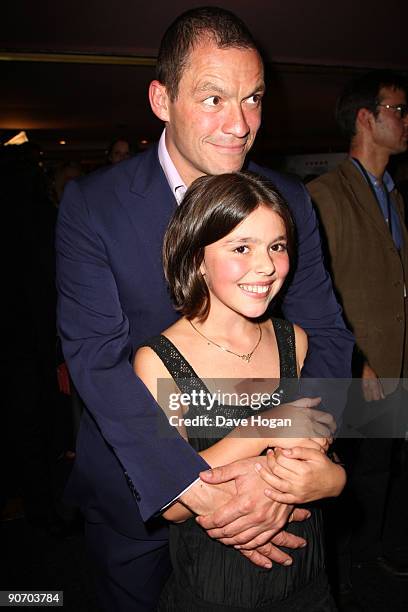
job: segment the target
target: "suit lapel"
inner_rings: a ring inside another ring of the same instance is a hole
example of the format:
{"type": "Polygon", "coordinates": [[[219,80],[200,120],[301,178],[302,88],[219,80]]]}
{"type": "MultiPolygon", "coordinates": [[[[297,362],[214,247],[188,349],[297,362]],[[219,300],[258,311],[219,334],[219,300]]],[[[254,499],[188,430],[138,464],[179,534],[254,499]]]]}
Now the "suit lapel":
{"type": "MultiPolygon", "coordinates": [[[[116,187],[116,192],[122,206],[125,210],[136,233],[139,241],[145,243],[146,258],[152,252],[155,268],[158,264],[156,256],[157,250],[161,251],[163,236],[169,221],[176,207],[176,202],[160,165],[157,153],[157,145],[135,158],[136,166],[133,176],[130,181],[120,181],[116,187]]],[[[159,261],[160,269],[162,263],[159,261]]]]}
{"type": "Polygon", "coordinates": [[[340,164],[340,170],[348,184],[353,194],[355,205],[361,208],[364,212],[367,218],[376,226],[377,230],[383,234],[384,238],[394,244],[392,237],[380,208],[379,204],[365,178],[350,160],[347,159],[340,164]]]}

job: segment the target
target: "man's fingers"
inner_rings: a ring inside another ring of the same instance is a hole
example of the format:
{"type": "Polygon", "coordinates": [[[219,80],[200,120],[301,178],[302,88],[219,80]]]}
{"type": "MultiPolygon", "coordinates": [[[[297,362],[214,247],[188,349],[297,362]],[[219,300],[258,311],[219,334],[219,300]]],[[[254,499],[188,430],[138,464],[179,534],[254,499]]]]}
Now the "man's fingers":
{"type": "Polygon", "coordinates": [[[335,432],[337,426],[335,420],[331,414],[327,412],[313,409],[309,409],[310,417],[315,421],[325,425],[329,428],[329,436],[335,432]]]}
{"type": "MultiPolygon", "coordinates": [[[[269,542],[264,545],[255,549],[255,552],[262,555],[267,558],[274,563],[278,563],[282,565],[288,566],[292,564],[293,561],[290,555],[289,555],[276,546],[270,542],[269,542]]],[[[240,552],[246,556],[250,551],[241,550],[240,552]]]]}
{"type": "Polygon", "coordinates": [[[245,545],[259,536],[258,544],[260,541],[264,543],[285,525],[287,521],[287,515],[280,516],[274,521],[269,520],[267,525],[259,520],[259,516],[255,512],[242,516],[231,522],[226,523],[220,527],[211,526],[218,521],[213,519],[212,515],[196,517],[197,522],[206,530],[209,537],[219,540],[224,544],[233,545],[245,545]],[[205,525],[209,525],[208,529],[205,525]]]}
{"type": "Polygon", "coordinates": [[[297,536],[286,531],[281,531],[272,538],[271,542],[275,545],[280,547],[282,546],[287,547],[292,549],[301,548],[305,547],[307,543],[305,539],[297,536]]]}
{"type": "Polygon", "coordinates": [[[313,419],[323,423],[326,423],[331,426],[334,421],[334,420],[333,416],[329,413],[325,411],[319,410],[310,407],[309,412],[313,419]]]}
{"type": "Polygon", "coordinates": [[[239,468],[239,462],[235,462],[228,465],[216,467],[209,470],[205,470],[199,474],[201,480],[210,484],[219,484],[227,482],[236,478],[242,474],[242,468],[243,467],[239,468]]]}
{"type": "MultiPolygon", "coordinates": [[[[209,537],[216,539],[226,545],[231,545],[248,549],[253,548],[268,541],[280,527],[276,529],[270,529],[259,533],[259,527],[256,523],[248,526],[248,517],[241,517],[235,521],[220,528],[206,530],[209,537]]],[[[268,489],[265,489],[265,495],[272,500],[280,503],[291,504],[298,501],[296,497],[292,494],[282,494],[282,501],[276,498],[276,492],[267,493],[268,489]]],[[[308,519],[311,515],[309,510],[301,508],[296,508],[291,512],[290,521],[302,521],[308,519]]],[[[208,517],[197,517],[200,519],[205,519],[208,517]]],[[[201,526],[202,521],[197,519],[201,526]]]]}
{"type": "Polygon", "coordinates": [[[243,543],[239,543],[234,544],[234,547],[240,550],[243,549],[248,550],[255,549],[259,550],[260,547],[264,545],[272,539],[276,532],[272,530],[269,530],[259,534],[254,530],[249,530],[243,533],[235,538],[243,543]]]}
{"type": "Polygon", "coordinates": [[[240,550],[247,550],[254,549],[268,556],[268,551],[273,550],[276,555],[275,548],[276,546],[283,547],[281,546],[294,549],[304,547],[307,541],[303,538],[290,533],[286,531],[281,531],[277,534],[273,535],[273,532],[262,534],[262,536],[268,536],[266,539],[259,536],[246,544],[241,546],[236,546],[234,547],[240,550]],[[273,548],[270,547],[270,544],[274,544],[273,548]]]}
{"type": "MultiPolygon", "coordinates": [[[[207,530],[222,529],[227,525],[231,525],[240,518],[245,516],[248,512],[244,506],[239,503],[240,499],[238,498],[231,501],[212,513],[204,516],[197,517],[196,519],[200,526],[207,530]]],[[[233,532],[222,533],[221,537],[226,537],[235,535],[236,532],[233,527],[233,532]]]]}
{"type": "Polygon", "coordinates": [[[320,438],[327,438],[331,436],[332,432],[330,428],[327,424],[316,421],[312,421],[311,426],[313,430],[312,435],[313,438],[319,437],[320,438]]]}
{"type": "Polygon", "coordinates": [[[225,545],[237,547],[235,548],[239,549],[243,548],[248,549],[252,549],[256,548],[261,545],[265,544],[265,542],[269,541],[274,533],[269,531],[261,534],[260,535],[258,530],[254,528],[242,532],[233,537],[225,538],[215,538],[225,545]]]}
{"type": "Polygon", "coordinates": [[[308,510],[303,508],[294,508],[291,514],[292,520],[293,521],[297,521],[299,522],[307,519],[310,518],[311,514],[312,513],[308,510]]]}
{"type": "Polygon", "coordinates": [[[241,554],[250,560],[254,564],[260,567],[265,567],[263,568],[269,569],[272,567],[272,563],[270,559],[256,550],[241,550],[241,554]]]}
{"type": "Polygon", "coordinates": [[[267,542],[276,532],[276,530],[267,530],[260,533],[258,525],[249,526],[249,527],[242,522],[235,521],[232,526],[228,525],[222,529],[210,530],[206,532],[212,539],[217,539],[224,544],[229,545],[246,545],[257,537],[257,542],[245,548],[254,548],[267,542]]]}

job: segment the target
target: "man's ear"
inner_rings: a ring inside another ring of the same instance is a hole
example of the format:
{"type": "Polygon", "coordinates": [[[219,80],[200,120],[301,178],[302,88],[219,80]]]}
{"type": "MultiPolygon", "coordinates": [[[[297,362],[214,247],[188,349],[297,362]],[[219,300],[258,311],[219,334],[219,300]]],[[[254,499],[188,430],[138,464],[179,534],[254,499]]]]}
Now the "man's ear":
{"type": "Polygon", "coordinates": [[[376,120],[374,116],[373,112],[365,108],[360,108],[357,113],[356,122],[356,127],[358,132],[358,128],[367,130],[371,131],[371,127],[376,120]]]}
{"type": "Polygon", "coordinates": [[[156,79],[150,83],[149,90],[149,99],[152,110],[155,115],[160,119],[166,123],[169,119],[169,100],[167,92],[166,87],[158,81],[156,79]]]}

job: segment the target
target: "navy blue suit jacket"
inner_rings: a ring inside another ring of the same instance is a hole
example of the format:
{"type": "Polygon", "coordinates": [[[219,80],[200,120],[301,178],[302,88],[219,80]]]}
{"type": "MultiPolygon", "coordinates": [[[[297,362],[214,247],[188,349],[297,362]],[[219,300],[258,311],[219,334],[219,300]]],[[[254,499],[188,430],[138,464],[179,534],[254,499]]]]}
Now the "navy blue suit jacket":
{"type": "MultiPolygon", "coordinates": [[[[60,207],[57,229],[57,281],[59,293],[58,318],[64,353],[73,380],[87,407],[81,422],[75,465],[68,488],[72,499],[80,505],[89,520],[109,522],[116,529],[133,537],[160,539],[167,537],[163,529],[156,529],[149,519],[194,480],[206,464],[181,437],[157,435],[158,425],[170,429],[167,419],[133,371],[131,361],[133,351],[143,340],[160,332],[177,318],[166,289],[161,262],[161,250],[163,235],[176,203],[159,163],[156,146],[138,156],[69,184],[60,207]]],[[[252,164],[249,168],[271,178],[288,202],[297,226],[299,247],[297,269],[283,304],[285,316],[303,327],[309,335],[310,353],[304,371],[307,376],[324,377],[349,377],[352,338],[345,327],[324,266],[315,215],[303,185],[298,181],[252,164]]]]}

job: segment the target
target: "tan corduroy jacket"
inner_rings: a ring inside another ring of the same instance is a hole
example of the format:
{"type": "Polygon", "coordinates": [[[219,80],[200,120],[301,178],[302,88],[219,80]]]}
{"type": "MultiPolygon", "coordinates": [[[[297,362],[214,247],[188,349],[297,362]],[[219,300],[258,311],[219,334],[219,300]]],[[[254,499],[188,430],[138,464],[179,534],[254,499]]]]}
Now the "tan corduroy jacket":
{"type": "Polygon", "coordinates": [[[328,261],[337,293],[344,309],[345,318],[356,338],[356,344],[378,376],[382,378],[397,378],[403,373],[407,375],[407,364],[402,362],[408,360],[405,330],[407,315],[407,301],[404,297],[404,288],[408,283],[408,235],[403,217],[403,203],[400,194],[395,190],[390,194],[399,214],[404,245],[399,255],[377,201],[365,179],[352,162],[348,158],[333,171],[321,176],[307,185],[320,219],[323,237],[327,241],[328,261]]]}

